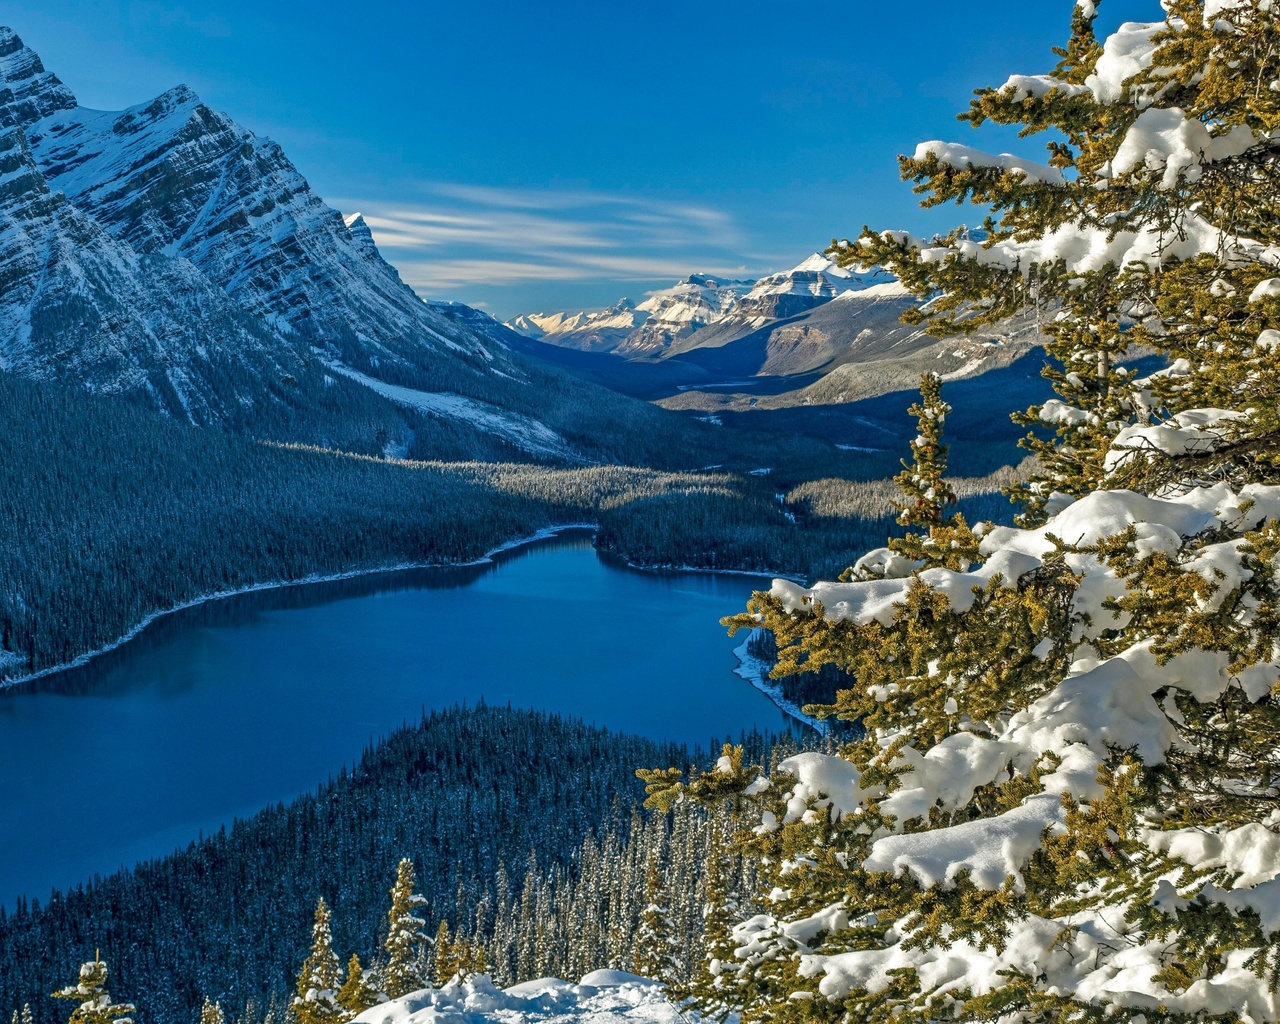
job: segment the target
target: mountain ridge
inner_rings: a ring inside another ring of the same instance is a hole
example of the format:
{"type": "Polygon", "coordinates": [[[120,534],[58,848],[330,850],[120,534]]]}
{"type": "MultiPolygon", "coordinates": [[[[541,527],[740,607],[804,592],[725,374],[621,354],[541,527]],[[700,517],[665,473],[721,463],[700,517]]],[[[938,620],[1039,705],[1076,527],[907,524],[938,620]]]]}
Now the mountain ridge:
{"type": "Polygon", "coordinates": [[[653,438],[698,432],[686,419],[611,393],[511,348],[518,336],[469,307],[423,301],[382,256],[363,217],[327,206],[279,146],[208,106],[185,84],[118,112],[85,109],[12,28],[0,27],[0,132],[5,132],[0,180],[0,369],[142,401],[169,417],[280,440],[422,459],[508,459],[579,463],[612,460],[621,446],[653,451],[653,438]]]}

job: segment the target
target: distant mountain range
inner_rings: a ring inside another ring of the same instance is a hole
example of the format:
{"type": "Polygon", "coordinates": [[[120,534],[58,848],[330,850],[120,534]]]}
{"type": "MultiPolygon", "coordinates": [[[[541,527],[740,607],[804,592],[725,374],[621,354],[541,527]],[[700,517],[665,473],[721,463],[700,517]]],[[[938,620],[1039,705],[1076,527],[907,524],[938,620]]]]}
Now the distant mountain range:
{"type": "Polygon", "coordinates": [[[910,386],[928,368],[953,378],[973,375],[1008,364],[1042,340],[1033,322],[1021,320],[966,338],[941,341],[900,322],[901,314],[919,303],[893,276],[878,270],[857,274],[815,252],[795,267],[753,281],[725,281],[696,274],[635,304],[626,299],[602,312],[531,314],[509,320],[507,326],[539,344],[527,349],[549,361],[569,366],[592,378],[676,408],[711,410],[733,406],[735,393],[751,393],[738,402],[741,407],[836,404],[910,386]],[[778,380],[768,399],[757,390],[761,377],[778,380]]]}
{"type": "Polygon", "coordinates": [[[841,295],[882,284],[895,298],[908,295],[891,276],[877,270],[868,274],[856,274],[815,253],[790,271],[769,275],[756,281],[723,279],[695,273],[671,287],[653,293],[638,305],[625,298],[601,312],[526,314],[508,321],[507,326],[529,338],[581,351],[608,352],[627,358],[661,358],[690,348],[680,343],[708,328],[757,328],[770,321],[795,316],[841,295]]]}
{"type": "MultiPolygon", "coordinates": [[[[719,412],[838,404],[912,385],[923,368],[963,377],[1008,364],[1038,340],[1032,324],[943,343],[898,320],[916,300],[884,272],[854,273],[815,253],[791,269],[750,282],[695,274],[636,303],[624,299],[604,312],[522,316],[505,325],[461,303],[424,302],[382,257],[362,216],[335,211],[320,198],[279,147],[213,110],[184,85],[122,112],[89,111],[10,28],[0,28],[0,371],[71,383],[152,405],[174,419],[266,437],[367,453],[430,459],[530,459],[568,464],[636,459],[668,469],[697,464],[693,451],[725,447],[706,427],[719,412]]],[[[750,423],[770,430],[771,419],[756,416],[750,423]]]]}

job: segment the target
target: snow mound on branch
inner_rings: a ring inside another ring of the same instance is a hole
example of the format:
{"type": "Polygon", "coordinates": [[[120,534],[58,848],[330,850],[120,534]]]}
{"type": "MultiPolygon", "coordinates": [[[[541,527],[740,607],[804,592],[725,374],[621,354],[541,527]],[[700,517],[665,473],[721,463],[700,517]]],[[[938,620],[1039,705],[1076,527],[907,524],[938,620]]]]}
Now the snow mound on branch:
{"type": "Polygon", "coordinates": [[[1252,291],[1249,298],[1249,303],[1255,303],[1263,300],[1267,298],[1275,298],[1280,297],[1280,278],[1268,278],[1259,283],[1252,291]]]}
{"type": "Polygon", "coordinates": [[[924,887],[952,881],[962,872],[968,872],[972,883],[980,889],[997,890],[1008,877],[1013,877],[1020,891],[1022,887],[1020,868],[1039,848],[1044,830],[1060,827],[1063,814],[1061,800],[1053,794],[1037,794],[1013,810],[992,818],[980,819],[944,829],[880,839],[873,847],[871,855],[862,863],[866,870],[876,872],[911,873],[924,887]]]}
{"type": "Polygon", "coordinates": [[[1062,185],[1064,179],[1060,171],[1053,167],[1026,160],[1011,154],[994,155],[961,144],[938,141],[929,141],[918,145],[914,155],[915,161],[922,161],[931,156],[943,163],[959,168],[995,168],[1018,175],[1028,181],[1062,185]]]}
{"type": "Polygon", "coordinates": [[[1142,112],[1128,131],[1111,163],[1111,170],[1116,175],[1127,174],[1140,167],[1164,172],[1159,186],[1166,191],[1175,187],[1181,178],[1191,182],[1200,178],[1204,165],[1242,155],[1259,140],[1245,125],[1237,125],[1221,136],[1212,136],[1204,123],[1177,107],[1150,108],[1142,112]]]}
{"type": "MultiPolygon", "coordinates": [[[[857,768],[849,761],[812,752],[806,752],[786,759],[779,764],[778,771],[796,778],[797,782],[791,791],[785,819],[787,823],[798,820],[813,821],[819,811],[828,809],[831,821],[838,821],[844,816],[857,810],[871,790],[865,791],[860,786],[861,777],[857,768]]],[[[874,792],[878,794],[883,791],[878,788],[874,792]]]]}
{"type": "Polygon", "coordinates": [[[1220,446],[1227,439],[1222,425],[1243,417],[1241,412],[1219,409],[1196,409],[1177,414],[1164,423],[1153,425],[1135,425],[1124,428],[1116,435],[1104,462],[1104,469],[1109,473],[1150,453],[1159,453],[1170,456],[1209,452],[1220,446]]]}
{"type": "Polygon", "coordinates": [[[1115,103],[1130,95],[1131,90],[1126,82],[1150,67],[1156,48],[1153,37],[1167,26],[1164,21],[1147,23],[1131,22],[1122,24],[1117,31],[1106,39],[1102,55],[1097,60],[1094,73],[1087,78],[1086,84],[1100,103],[1115,103]]]}
{"type": "Polygon", "coordinates": [[[515,985],[505,990],[498,989],[487,975],[479,975],[462,982],[454,981],[440,989],[428,988],[371,1008],[354,1019],[361,1024],[542,1024],[681,1024],[683,1018],[665,997],[663,985],[617,970],[597,970],[585,976],[575,985],[549,977],[515,985]]]}

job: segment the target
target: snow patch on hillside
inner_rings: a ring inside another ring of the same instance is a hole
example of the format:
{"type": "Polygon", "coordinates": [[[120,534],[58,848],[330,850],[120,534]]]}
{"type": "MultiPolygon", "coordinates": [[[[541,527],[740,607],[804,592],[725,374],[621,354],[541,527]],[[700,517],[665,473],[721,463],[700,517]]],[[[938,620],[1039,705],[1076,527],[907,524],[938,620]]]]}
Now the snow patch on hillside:
{"type": "Polygon", "coordinates": [[[540,421],[450,392],[425,392],[383,382],[338,363],[326,362],[328,367],[397,403],[432,415],[469,422],[482,431],[500,436],[528,452],[583,461],[572,450],[563,438],[540,421]]]}

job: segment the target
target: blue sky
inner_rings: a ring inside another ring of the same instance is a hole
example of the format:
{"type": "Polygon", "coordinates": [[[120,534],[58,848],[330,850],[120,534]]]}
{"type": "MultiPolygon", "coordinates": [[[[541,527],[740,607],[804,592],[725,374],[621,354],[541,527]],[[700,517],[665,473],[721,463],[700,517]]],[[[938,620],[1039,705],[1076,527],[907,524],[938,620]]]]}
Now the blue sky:
{"type": "MultiPolygon", "coordinates": [[[[387,257],[423,295],[471,302],[505,318],[518,312],[603,306],[625,294],[637,298],[694,270],[747,278],[795,264],[836,235],[855,234],[863,224],[928,231],[977,216],[951,208],[924,213],[896,172],[895,156],[927,138],[954,139],[1037,155],[1040,145],[995,132],[982,139],[953,119],[975,87],[1051,67],[1050,47],[1065,41],[1072,0],[1026,0],[1001,6],[955,0],[824,3],[426,3],[236,0],[201,5],[121,0],[19,0],[0,5],[0,20],[16,29],[88,107],[119,110],[184,82],[251,130],[278,140],[321,195],[346,212],[364,211],[387,257]]],[[[1106,0],[1099,27],[1160,17],[1157,0],[1106,0]]]]}

